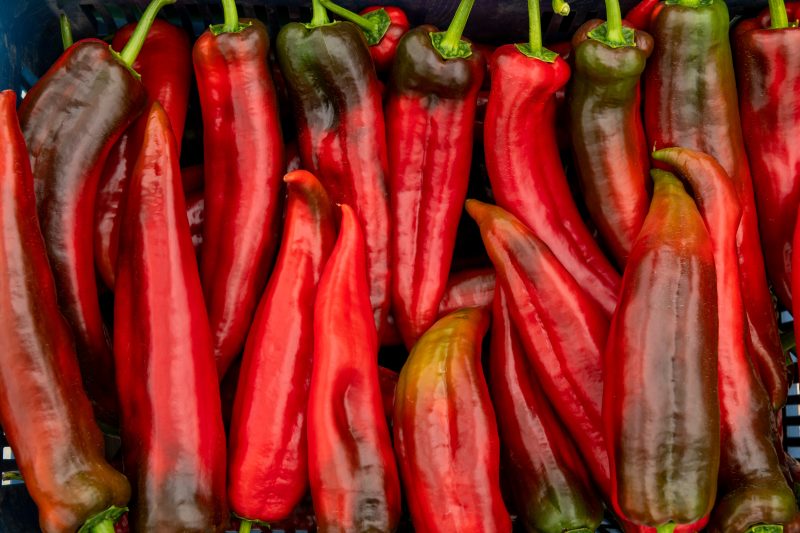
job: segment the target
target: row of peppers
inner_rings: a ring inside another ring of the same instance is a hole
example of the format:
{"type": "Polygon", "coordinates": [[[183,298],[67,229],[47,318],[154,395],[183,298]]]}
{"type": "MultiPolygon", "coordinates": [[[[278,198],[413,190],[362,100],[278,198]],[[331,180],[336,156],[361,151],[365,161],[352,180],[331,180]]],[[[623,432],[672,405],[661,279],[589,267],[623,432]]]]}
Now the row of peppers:
{"type": "Polygon", "coordinates": [[[589,213],[616,264],[609,263],[573,204],[555,142],[555,95],[571,77],[566,61],[542,47],[537,2],[530,1],[531,42],[498,48],[488,62],[492,78],[484,129],[487,168],[498,208],[469,201],[501,285],[486,271],[447,285],[458,219],[465,198],[477,98],[486,58],[461,37],[472,3],[463,0],[447,32],[426,25],[412,30],[399,10],[371,10],[359,17],[325,0],[315,1],[311,24],[288,24],[278,35],[276,55],[295,113],[301,171],[290,173],[283,236],[279,238],[281,180],[286,163],[276,96],[268,65],[269,39],[260,21],[238,19],[233,1],[224,1],[226,23],[213,26],[193,45],[174,27],[153,20],[167,0],[154,0],[136,30],[120,31],[111,48],[94,39],[69,48],[21,103],[18,129],[13,94],[4,92],[4,205],[5,359],[0,416],[47,531],[106,530],[128,501],[130,487],[102,459],[102,442],[79,384],[81,378],[99,420],[122,425],[126,469],[134,485],[132,522],[137,530],[217,531],[227,519],[226,504],[249,526],[285,517],[302,497],[309,482],[321,530],[394,530],[400,511],[399,484],[377,378],[376,350],[391,311],[406,346],[414,348],[401,374],[393,411],[396,450],[414,524],[420,530],[506,530],[511,526],[499,490],[499,432],[479,362],[480,342],[489,325],[487,311],[459,310],[436,322],[444,304],[494,304],[490,384],[501,437],[515,475],[514,503],[531,530],[592,529],[600,519],[600,496],[631,531],[653,527],[693,532],[705,526],[714,504],[713,531],[744,531],[755,524],[788,524],[797,510],[784,474],[792,467],[777,441],[775,413],[785,402],[787,378],[761,253],[753,190],[755,183],[769,272],[780,298],[790,306],[791,231],[796,211],[791,136],[800,123],[788,98],[799,76],[790,53],[794,32],[778,1],[769,14],[736,27],[742,119],[763,135],[746,147],[756,175],[751,182],[741,131],[725,4],[719,0],[639,6],[654,36],[622,25],[618,4],[607,2],[608,22],[590,21],[573,38],[575,74],[567,96],[572,147],[589,213]],[[183,198],[197,180],[178,168],[192,53],[204,123],[202,254],[198,273],[183,198]],[[208,394],[243,349],[227,454],[217,394],[208,394]],[[113,349],[98,306],[94,266],[114,293],[113,349]],[[654,171],[651,191],[646,137],[652,146],[688,146],[652,155],[688,181],[695,203],[669,172],[654,171]],[[375,68],[391,70],[385,108],[375,68]],[[644,124],[640,116],[639,84],[646,62],[644,124]],[[357,23],[330,23],[326,8],[357,23]],[[59,438],[43,440],[36,436],[46,425],[59,438]]]}

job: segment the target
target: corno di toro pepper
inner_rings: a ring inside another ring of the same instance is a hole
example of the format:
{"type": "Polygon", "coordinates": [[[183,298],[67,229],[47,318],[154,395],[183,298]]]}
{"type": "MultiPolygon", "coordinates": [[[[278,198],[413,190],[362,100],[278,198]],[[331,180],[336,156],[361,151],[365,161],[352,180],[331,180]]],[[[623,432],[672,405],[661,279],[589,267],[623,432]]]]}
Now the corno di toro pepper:
{"type": "Polygon", "coordinates": [[[284,151],[275,91],[268,63],[270,41],[266,27],[259,20],[239,19],[234,0],[222,0],[225,17],[224,24],[213,25],[194,43],[193,58],[203,119],[205,223],[203,229],[203,252],[201,256],[201,278],[213,336],[218,375],[221,381],[233,359],[241,352],[260,296],[265,286],[279,237],[281,192],[284,167],[284,151]]]}
{"type": "Polygon", "coordinates": [[[114,532],[113,522],[124,513],[131,492],[128,480],[104,461],[103,437],[94,420],[91,405],[83,389],[70,327],[59,311],[55,286],[37,216],[33,181],[28,154],[16,114],[16,95],[12,90],[0,93],[0,218],[3,222],[0,234],[0,421],[28,490],[39,510],[39,525],[44,533],[101,533],[114,532]]]}
{"type": "Polygon", "coordinates": [[[58,293],[59,305],[72,329],[84,384],[97,416],[107,423],[116,422],[117,408],[113,360],[109,338],[102,320],[98,300],[93,249],[94,207],[99,177],[108,154],[119,137],[143,110],[147,101],[146,90],[131,67],[159,10],[176,0],[153,0],[145,12],[134,34],[121,53],[114,52],[104,41],[92,39],[80,41],[69,48],[31,89],[20,106],[19,117],[30,155],[39,219],[58,293]]]}
{"type": "Polygon", "coordinates": [[[349,22],[330,22],[325,9],[318,0],[313,0],[313,16],[310,24],[290,23],[282,28],[277,39],[276,52],[294,107],[298,130],[298,141],[303,167],[317,176],[334,202],[352,206],[358,216],[366,240],[371,302],[379,337],[386,325],[390,298],[389,237],[389,217],[386,179],[388,166],[384,117],[379,84],[361,29],[349,22]]]}
{"type": "Polygon", "coordinates": [[[788,389],[785,357],[780,345],[775,312],[764,269],[752,183],[742,135],[729,37],[730,16],[724,0],[674,0],[664,5],[651,28],[655,45],[645,73],[645,127],[649,147],[658,148],[681,146],[707,153],[717,159],[733,181],[741,201],[742,217],[737,235],[737,247],[740,264],[740,276],[747,320],[746,340],[749,354],[770,397],[773,409],[779,409],[785,402],[788,389]]]}
{"type": "Polygon", "coordinates": [[[475,0],[462,0],[449,28],[445,33],[430,25],[417,27],[405,35],[399,45],[392,72],[386,107],[387,141],[389,157],[389,175],[392,266],[392,305],[393,315],[407,347],[413,346],[416,341],[437,319],[439,304],[444,293],[451,264],[457,231],[469,180],[477,93],[481,86],[485,67],[482,54],[472,52],[469,42],[460,38],[475,0]]]}
{"type": "Polygon", "coordinates": [[[414,528],[421,533],[457,531],[511,533],[511,522],[500,492],[500,443],[494,411],[481,365],[481,343],[490,323],[488,309],[463,308],[440,319],[418,340],[401,371],[395,395],[394,429],[395,447],[414,528]]]}
{"type": "Polygon", "coordinates": [[[794,223],[800,201],[800,126],[800,51],[800,29],[796,26],[789,26],[789,21],[797,21],[800,10],[800,3],[783,4],[783,0],[771,0],[769,10],[763,11],[758,17],[741,21],[733,31],[740,111],[743,129],[747,132],[744,139],[750,164],[766,267],[776,293],[786,308],[791,308],[792,242],[794,223]]]}

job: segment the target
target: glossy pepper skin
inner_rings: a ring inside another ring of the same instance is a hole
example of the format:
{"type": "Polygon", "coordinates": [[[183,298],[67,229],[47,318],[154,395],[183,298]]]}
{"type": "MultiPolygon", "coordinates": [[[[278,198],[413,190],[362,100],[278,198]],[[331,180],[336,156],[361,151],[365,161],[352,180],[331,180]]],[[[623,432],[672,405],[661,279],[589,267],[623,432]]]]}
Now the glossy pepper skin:
{"type": "Polygon", "coordinates": [[[443,296],[439,306],[439,317],[463,307],[487,307],[491,305],[494,298],[496,279],[494,268],[487,268],[466,270],[453,275],[449,279],[443,296]]]}
{"type": "Polygon", "coordinates": [[[309,172],[298,170],[286,175],[284,179],[288,186],[288,197],[282,243],[276,264],[251,326],[242,361],[229,436],[229,473],[228,492],[231,509],[237,516],[266,523],[287,517],[304,496],[308,487],[308,458],[306,436],[306,409],[314,348],[313,307],[319,280],[336,239],[336,223],[331,202],[318,180],[309,172]]]}
{"type": "Polygon", "coordinates": [[[742,213],[734,185],[718,162],[709,155],[683,148],[666,148],[653,153],[654,159],[667,163],[683,176],[693,192],[699,210],[711,239],[715,263],[718,307],[718,388],[720,412],[721,453],[718,482],[718,496],[709,531],[744,532],[755,524],[782,524],[792,519],[796,512],[794,497],[784,478],[779,457],[773,444],[773,416],[768,398],[748,357],[744,342],[744,315],[736,249],[736,234],[742,213]]]}
{"type": "Polygon", "coordinates": [[[27,151],[16,113],[16,97],[13,91],[0,92],[0,218],[3,222],[0,233],[0,388],[0,423],[12,448],[27,489],[39,509],[39,524],[44,533],[73,533],[92,517],[114,506],[121,508],[128,503],[130,488],[126,478],[105,463],[103,437],[94,420],[90,403],[83,390],[73,342],[69,326],[59,310],[55,287],[37,217],[32,174],[27,151]]]}
{"type": "Polygon", "coordinates": [[[129,182],[117,263],[114,316],[114,343],[118,386],[121,408],[124,465],[134,484],[132,531],[175,531],[203,533],[222,530],[228,519],[225,489],[226,462],[225,441],[211,335],[203,304],[203,297],[186,214],[177,147],[166,113],[156,101],[149,111],[142,149],[129,182]]]}
{"type": "Polygon", "coordinates": [[[395,448],[415,531],[422,533],[445,531],[474,531],[511,532],[511,522],[500,492],[500,443],[494,411],[481,365],[481,344],[489,324],[489,313],[487,309],[463,308],[440,319],[418,340],[401,371],[395,397],[394,430],[395,448]]]}
{"type": "Polygon", "coordinates": [[[596,228],[621,269],[624,267],[633,244],[644,221],[649,204],[649,156],[641,117],[640,78],[653,47],[653,39],[643,31],[634,31],[634,45],[613,47],[592,37],[590,33],[604,22],[595,18],[583,24],[572,37],[574,72],[569,89],[569,128],[576,167],[586,205],[596,228]]]}
{"type": "Polygon", "coordinates": [[[20,122],[30,155],[40,223],[56,285],[60,307],[72,329],[84,384],[98,417],[104,421],[114,423],[117,412],[113,359],[109,338],[103,324],[98,301],[92,241],[95,197],[100,173],[109,152],[119,137],[143,109],[147,100],[145,88],[129,69],[114,57],[107,43],[99,40],[82,40],[69,48],[27,94],[19,109],[20,122]]]}
{"type": "Polygon", "coordinates": [[[276,51],[294,107],[298,130],[298,141],[303,168],[317,175],[334,202],[352,206],[358,216],[366,241],[371,303],[378,332],[382,333],[388,311],[390,290],[389,249],[389,216],[386,178],[388,166],[383,109],[379,86],[363,34],[358,27],[348,22],[336,22],[311,28],[301,23],[289,23],[282,28],[277,39],[276,51]]]}
{"type": "Polygon", "coordinates": [[[603,513],[602,502],[592,486],[586,467],[569,435],[555,414],[524,354],[521,342],[512,321],[504,292],[500,289],[496,291],[493,306],[491,338],[491,353],[489,359],[489,385],[501,439],[504,466],[512,485],[514,501],[527,532],[559,533],[566,532],[593,533],[601,523],[603,513]]]}
{"type": "Polygon", "coordinates": [[[482,55],[475,53],[466,58],[445,58],[434,46],[430,35],[439,31],[433,25],[423,25],[407,33],[399,44],[390,82],[386,113],[393,265],[392,288],[392,312],[407,347],[413,346],[416,341],[437,319],[439,304],[444,294],[453,255],[457,230],[469,182],[477,92],[481,85],[485,68],[482,55]]]}
{"type": "Polygon", "coordinates": [[[342,217],[338,239],[320,280],[314,308],[314,345],[313,366],[307,412],[308,431],[309,480],[319,532],[323,533],[359,531],[390,532],[396,529],[400,517],[401,503],[400,484],[382,402],[377,362],[378,340],[369,299],[366,242],[354,210],[342,204],[342,217]]]}
{"type": "Polygon", "coordinates": [[[661,0],[641,0],[636,5],[627,12],[624,19],[625,23],[636,30],[648,31],[651,24],[658,12],[664,5],[661,0]]]}
{"type": "Polygon", "coordinates": [[[779,409],[785,402],[788,388],[784,355],[780,345],[775,313],[764,269],[751,179],[742,136],[729,38],[729,13],[722,0],[711,0],[698,7],[688,7],[676,3],[691,0],[678,0],[662,9],[650,30],[656,43],[645,73],[645,128],[649,146],[657,148],[680,146],[708,153],[721,164],[735,184],[742,208],[742,218],[737,235],[741,282],[747,321],[746,339],[749,354],[769,394],[773,409],[779,409]]]}
{"type": "Polygon", "coordinates": [[[512,44],[497,49],[491,59],[490,67],[492,83],[484,129],[486,163],[496,203],[516,216],[543,241],[594,302],[610,317],[615,307],[620,276],[604,255],[584,224],[573,201],[558,153],[555,129],[555,94],[569,79],[569,66],[559,56],[551,63],[524,55],[512,44]]]}
{"type": "Polygon", "coordinates": [[[400,42],[403,37],[410,28],[410,24],[406,14],[402,9],[394,6],[370,6],[361,11],[361,16],[381,9],[383,9],[389,17],[390,24],[384,35],[378,43],[369,46],[369,51],[375,66],[377,72],[388,72],[391,68],[400,42]]]}
{"type": "Polygon", "coordinates": [[[215,25],[201,35],[194,45],[193,59],[203,117],[205,218],[201,264],[201,277],[213,338],[219,378],[223,377],[233,359],[241,352],[260,296],[264,288],[280,235],[280,206],[284,159],[283,145],[275,90],[267,61],[270,43],[266,28],[260,21],[241,19],[231,31],[224,25],[215,25]]]}
{"type": "MultiPolygon", "coordinates": [[[[794,141],[800,137],[800,58],[796,52],[800,47],[800,29],[794,27],[771,29],[769,11],[765,10],[759,17],[744,20],[735,27],[733,34],[739,102],[743,130],[748,132],[744,140],[751,169],[766,268],[774,289],[784,306],[791,309],[792,243],[794,223],[800,199],[800,145],[794,141]]],[[[797,20],[800,9],[800,3],[788,3],[786,7],[790,20],[797,20]]]]}
{"type": "MultiPolygon", "coordinates": [[[[179,149],[181,145],[192,73],[191,60],[191,44],[186,31],[160,19],[155,21],[133,66],[140,76],[149,99],[161,103],[169,118],[179,149]]],[[[127,182],[135,164],[141,147],[146,117],[140,117],[119,139],[109,154],[101,174],[95,201],[94,244],[95,263],[98,273],[108,287],[113,289],[119,236],[119,207],[123,200],[127,182]]],[[[119,29],[112,42],[112,49],[121,50],[131,37],[136,25],[130,24],[119,29]]]]}
{"type": "Polygon", "coordinates": [[[613,504],[619,514],[634,522],[656,527],[668,524],[691,524],[707,517],[714,503],[720,457],[719,403],[717,393],[717,357],[718,333],[716,275],[712,241],[696,206],[675,175],[662,171],[653,171],[654,195],[645,223],[631,253],[623,280],[619,304],[612,321],[605,353],[603,415],[613,486],[613,504]]]}

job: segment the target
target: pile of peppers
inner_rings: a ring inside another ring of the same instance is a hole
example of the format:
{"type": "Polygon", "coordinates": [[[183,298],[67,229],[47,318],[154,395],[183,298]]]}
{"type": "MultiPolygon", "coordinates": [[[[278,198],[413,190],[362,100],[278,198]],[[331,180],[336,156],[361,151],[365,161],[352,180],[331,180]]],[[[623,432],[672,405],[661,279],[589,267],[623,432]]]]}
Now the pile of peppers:
{"type": "MultiPolygon", "coordinates": [[[[0,91],[0,421],[45,533],[212,532],[302,528],[323,533],[460,532],[592,533],[605,522],[627,533],[787,533],[800,531],[800,466],[783,445],[783,408],[797,376],[791,374],[792,324],[779,324],[778,312],[800,313],[800,185],[800,2],[769,1],[768,9],[733,22],[724,0],[643,0],[623,18],[618,0],[605,0],[605,19],[587,20],[567,42],[544,47],[539,0],[528,0],[528,42],[472,43],[464,34],[475,0],[460,0],[448,28],[437,28],[388,5],[353,11],[330,0],[311,0],[311,20],[287,23],[271,35],[263,20],[239,18],[235,0],[221,0],[223,18],[197,37],[157,16],[162,8],[181,0],[152,0],[140,19],[105,39],[74,39],[66,16],[60,18],[64,52],[20,101],[14,91],[0,91]],[[120,439],[121,449],[106,448],[104,434],[120,439]]],[[[569,15],[569,4],[553,0],[555,16],[569,15]]]]}

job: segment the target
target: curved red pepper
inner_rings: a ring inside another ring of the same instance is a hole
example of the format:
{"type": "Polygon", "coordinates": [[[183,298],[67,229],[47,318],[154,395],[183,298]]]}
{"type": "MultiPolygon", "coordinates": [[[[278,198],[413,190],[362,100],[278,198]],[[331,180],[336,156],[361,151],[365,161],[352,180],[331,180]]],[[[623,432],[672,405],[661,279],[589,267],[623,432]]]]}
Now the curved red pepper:
{"type": "Polygon", "coordinates": [[[512,496],[524,525],[528,531],[555,532],[594,533],[602,519],[602,504],[591,483],[586,467],[571,438],[555,414],[528,362],[510,315],[505,294],[501,288],[496,292],[493,304],[491,339],[491,354],[489,360],[489,384],[503,447],[502,454],[505,470],[513,488],[512,496]]]}
{"type": "Polygon", "coordinates": [[[781,524],[791,519],[796,511],[794,497],[783,476],[780,459],[773,444],[774,429],[770,402],[748,357],[744,342],[744,314],[736,248],[736,233],[741,219],[741,209],[733,183],[718,162],[709,155],[683,148],[666,148],[653,153],[653,158],[670,165],[684,177],[692,191],[711,238],[716,270],[719,325],[718,358],[718,384],[720,411],[721,445],[718,496],[710,527],[711,531],[745,531],[755,524],[781,524]]]}
{"type": "Polygon", "coordinates": [[[314,508],[321,531],[368,531],[388,533],[396,529],[400,516],[401,492],[389,432],[383,410],[377,364],[378,339],[369,298],[366,243],[354,209],[342,204],[342,216],[339,236],[320,281],[314,309],[314,345],[313,366],[307,412],[308,431],[309,477],[314,508]]]}
{"type": "Polygon", "coordinates": [[[109,339],[100,313],[95,272],[93,248],[94,206],[100,172],[113,145],[146,105],[146,90],[130,68],[159,9],[176,0],[153,0],[142,18],[136,35],[119,55],[103,41],[91,39],[78,42],[69,48],[31,89],[20,106],[19,117],[30,155],[40,223],[57,288],[60,307],[72,329],[84,384],[98,417],[115,424],[117,411],[113,361],[109,339]]]}
{"type": "Polygon", "coordinates": [[[661,0],[641,0],[625,14],[624,20],[629,26],[637,30],[649,31],[650,26],[660,10],[664,5],[661,0]]]}
{"type": "Polygon", "coordinates": [[[481,365],[481,343],[489,324],[489,314],[487,309],[465,308],[454,312],[438,320],[418,341],[401,371],[395,398],[394,434],[396,450],[414,529],[421,533],[444,531],[485,532],[511,532],[511,522],[500,493],[500,444],[494,412],[481,365]]]}
{"type": "Polygon", "coordinates": [[[58,308],[55,285],[37,218],[32,175],[28,155],[16,113],[16,95],[10,90],[0,93],[0,218],[3,222],[0,234],[0,423],[12,448],[26,487],[38,507],[40,528],[47,533],[73,533],[88,520],[114,506],[121,508],[127,504],[131,488],[126,479],[107,464],[103,457],[103,437],[94,420],[90,403],[83,390],[70,328],[58,308]]]}
{"type": "Polygon", "coordinates": [[[218,373],[221,380],[232,360],[241,352],[260,296],[266,283],[274,252],[279,239],[280,209],[284,154],[275,90],[268,65],[269,39],[266,27],[258,20],[238,20],[235,16],[234,0],[224,0],[226,17],[225,24],[215,25],[199,37],[194,46],[193,59],[203,117],[205,218],[201,272],[206,305],[214,338],[218,373]]]}
{"type": "Polygon", "coordinates": [[[729,13],[724,0],[697,2],[693,0],[676,0],[664,6],[651,29],[656,44],[645,74],[645,128],[650,147],[682,146],[710,154],[722,165],[736,186],[743,212],[737,237],[741,282],[748,327],[746,337],[749,354],[769,394],[773,409],[779,409],[785,402],[788,389],[785,357],[780,345],[775,312],[764,269],[752,183],[742,135],[729,37],[729,13]]]}
{"type": "Polygon", "coordinates": [[[487,307],[492,304],[495,293],[496,276],[494,268],[465,270],[453,275],[449,279],[446,289],[439,306],[439,317],[463,307],[487,307]]]}
{"type": "MultiPolygon", "coordinates": [[[[794,223],[800,200],[800,145],[797,141],[800,136],[800,53],[800,31],[797,27],[771,28],[768,8],[758,17],[741,22],[735,28],[733,34],[740,110],[743,130],[747,132],[744,139],[751,168],[766,267],[776,293],[786,308],[791,308],[792,242],[794,223]]],[[[796,20],[800,12],[800,3],[790,3],[785,6],[790,20],[796,20]]]]}
{"type": "MultiPolygon", "coordinates": [[[[192,73],[191,66],[191,43],[185,31],[162,20],[156,19],[133,66],[140,75],[149,99],[161,103],[170,120],[179,149],[181,145],[192,73]]],[[[133,169],[140,150],[147,117],[140,117],[120,138],[110,152],[100,177],[95,204],[94,248],[95,262],[98,273],[108,287],[113,289],[119,236],[119,207],[124,195],[128,178],[133,169]]],[[[129,40],[135,28],[133,23],[121,28],[116,34],[112,43],[113,49],[122,49],[129,40]]]]}
{"type": "Polygon", "coordinates": [[[386,108],[387,142],[389,157],[389,177],[393,272],[391,287],[393,314],[407,347],[413,346],[416,341],[437,319],[439,305],[444,293],[451,264],[457,231],[469,180],[477,93],[483,77],[484,63],[481,55],[473,53],[467,57],[446,57],[432,42],[431,35],[439,31],[434,26],[423,25],[407,33],[399,45],[393,69],[386,108]]]}
{"type": "Polygon", "coordinates": [[[360,14],[364,15],[381,9],[385,11],[389,18],[390,24],[384,35],[378,43],[370,46],[369,49],[377,71],[380,72],[388,71],[391,67],[396,53],[397,47],[401,39],[410,28],[410,24],[404,11],[398,7],[390,6],[371,6],[362,10],[360,14]]]}
{"type": "Polygon", "coordinates": [[[114,344],[122,419],[123,452],[126,469],[133,476],[134,494],[131,521],[135,531],[178,531],[202,533],[221,531],[227,520],[225,489],[225,440],[211,334],[204,308],[202,292],[187,219],[176,143],[166,114],[156,101],[150,109],[141,151],[129,182],[121,234],[116,276],[114,318],[114,344]]]}
{"type": "Polygon", "coordinates": [[[282,244],[274,269],[255,315],[243,356],[229,436],[228,495],[232,511],[241,518],[266,523],[287,517],[304,496],[308,487],[308,458],[306,440],[306,409],[314,346],[313,323],[313,305],[319,280],[336,239],[335,221],[332,204],[318,180],[310,173],[300,170],[286,175],[284,181],[289,185],[282,244]]]}

